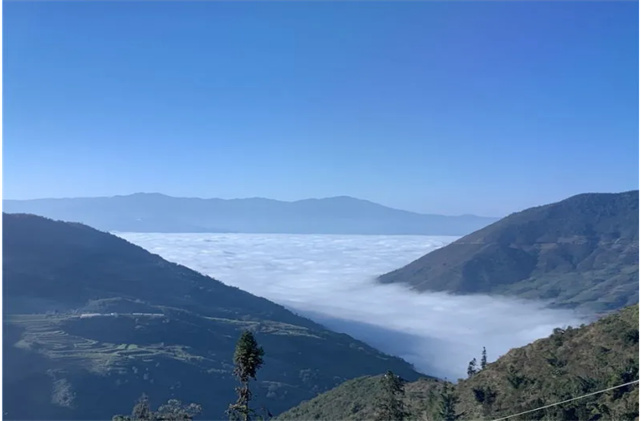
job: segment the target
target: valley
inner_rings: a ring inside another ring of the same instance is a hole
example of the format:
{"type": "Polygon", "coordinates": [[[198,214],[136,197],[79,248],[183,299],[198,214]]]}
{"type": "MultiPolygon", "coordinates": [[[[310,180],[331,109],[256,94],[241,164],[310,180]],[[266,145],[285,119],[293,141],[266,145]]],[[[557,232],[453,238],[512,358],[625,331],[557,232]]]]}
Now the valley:
{"type": "Polygon", "coordinates": [[[276,304],[165,260],[119,238],[83,225],[52,221],[36,216],[3,214],[3,299],[4,411],[9,419],[102,419],[127,411],[143,392],[160,402],[173,398],[203,402],[203,417],[220,420],[234,393],[231,358],[237,336],[245,329],[253,330],[269,354],[255,393],[256,402],[277,413],[355,376],[378,373],[390,366],[413,379],[421,376],[409,363],[375,349],[346,335],[333,332],[276,304]]]}
{"type": "MultiPolygon", "coordinates": [[[[539,244],[559,231],[536,227],[555,222],[546,214],[529,219],[526,232],[517,225],[508,236],[492,226],[463,237],[257,234],[131,233],[108,234],[81,224],[56,221],[32,215],[3,213],[4,339],[6,400],[10,403],[5,411],[11,419],[96,419],[125,411],[124,404],[147,392],[159,401],[177,400],[203,403],[203,416],[213,419],[222,417],[227,404],[233,400],[234,368],[230,361],[239,332],[253,332],[266,351],[266,364],[255,387],[255,405],[277,415],[305,401],[318,402],[326,391],[332,397],[345,381],[371,378],[387,370],[419,385],[436,385],[439,378],[458,379],[463,386],[470,375],[469,361],[483,351],[484,364],[499,364],[520,349],[562,332],[593,332],[580,326],[604,326],[602,320],[619,320],[622,328],[608,329],[625,357],[624,366],[615,364],[608,348],[600,360],[619,377],[629,375],[639,361],[629,356],[629,345],[638,344],[638,333],[629,316],[638,310],[626,310],[625,319],[602,319],[591,295],[576,295],[573,308],[561,306],[551,297],[518,297],[505,292],[419,291],[402,283],[377,281],[377,275],[406,264],[398,273],[436,255],[449,262],[459,262],[468,238],[486,238],[470,245],[478,248],[495,263],[474,266],[496,272],[496,262],[508,265],[515,273],[530,267],[511,255],[516,248],[503,242],[510,237],[525,249],[545,253],[544,262],[555,261],[556,265],[540,265],[536,274],[550,284],[551,276],[574,279],[558,270],[567,255],[539,244]],[[489,243],[483,232],[489,230],[500,246],[489,243]]],[[[611,314],[624,306],[616,299],[638,283],[638,263],[630,250],[638,249],[638,222],[621,203],[637,203],[628,193],[596,198],[601,207],[584,206],[582,222],[564,226],[564,239],[586,226],[591,238],[616,238],[623,241],[575,241],[590,265],[585,266],[593,284],[603,283],[590,271],[608,269],[608,284],[618,285],[607,309],[611,314]]],[[[432,387],[420,403],[429,414],[440,399],[432,387]]],[[[477,417],[490,416],[492,408],[471,406],[477,417]]],[[[603,384],[609,374],[607,370],[588,384],[603,384]]],[[[628,415],[632,409],[627,399],[619,410],[628,415]]],[[[439,269],[443,273],[458,279],[458,270],[439,269]]],[[[513,215],[494,224],[510,226],[513,215]]],[[[333,409],[313,416],[332,418],[333,409]]],[[[367,407],[350,407],[353,415],[367,407]]],[[[596,346],[583,339],[582,348],[596,346]]],[[[638,302],[638,297],[627,295],[627,301],[638,302]]],[[[504,408],[514,407],[510,397],[504,408]]],[[[545,244],[565,244],[558,239],[545,244]]],[[[488,280],[483,269],[476,273],[488,280]]],[[[557,347],[563,340],[550,339],[557,347]]],[[[527,209],[525,215],[538,215],[527,209]]]]}
{"type": "Polygon", "coordinates": [[[7,0],[2,2],[1,110],[2,202],[2,420],[13,421],[639,421],[639,1],[214,1],[7,0]]]}
{"type": "Polygon", "coordinates": [[[546,308],[546,301],[527,301],[487,295],[454,295],[443,293],[419,294],[402,285],[382,285],[375,282],[375,276],[403,265],[427,252],[436,250],[454,241],[457,237],[394,236],[223,234],[178,234],[118,233],[117,235],[167,259],[221,280],[225,283],[278,303],[335,331],[345,333],[387,353],[401,357],[412,364],[422,373],[455,379],[464,376],[467,363],[483,346],[487,347],[491,359],[497,358],[511,348],[524,345],[549,333],[558,326],[578,325],[591,319],[593,314],[546,308]],[[502,314],[513,314],[515,318],[505,318],[502,314]]]}

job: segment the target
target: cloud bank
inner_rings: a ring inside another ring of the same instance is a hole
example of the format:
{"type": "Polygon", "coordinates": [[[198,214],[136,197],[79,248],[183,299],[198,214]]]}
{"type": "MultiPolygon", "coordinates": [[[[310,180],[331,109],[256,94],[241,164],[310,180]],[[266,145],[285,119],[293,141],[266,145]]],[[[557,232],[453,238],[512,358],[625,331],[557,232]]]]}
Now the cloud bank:
{"type": "Polygon", "coordinates": [[[468,362],[475,357],[479,360],[482,348],[487,347],[488,359],[492,361],[512,348],[521,346],[550,334],[555,327],[580,324],[585,321],[571,311],[546,309],[545,303],[479,295],[455,296],[443,293],[417,293],[399,285],[381,285],[374,282],[376,276],[400,267],[428,252],[454,241],[456,237],[410,236],[307,235],[271,234],[173,234],[117,233],[123,238],[165,258],[285,306],[336,331],[346,333],[387,353],[399,356],[414,364],[417,370],[427,374],[454,379],[465,377],[468,362]]]}

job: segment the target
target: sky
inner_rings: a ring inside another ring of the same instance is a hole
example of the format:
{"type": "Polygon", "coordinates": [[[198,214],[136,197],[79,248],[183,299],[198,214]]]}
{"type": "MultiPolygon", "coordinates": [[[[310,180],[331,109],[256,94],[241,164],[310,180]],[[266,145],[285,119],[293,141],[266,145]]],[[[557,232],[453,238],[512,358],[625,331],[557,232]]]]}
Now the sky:
{"type": "Polygon", "coordinates": [[[348,195],[415,212],[498,216],[586,192],[613,192],[639,189],[638,2],[506,2],[387,2],[369,1],[333,2],[113,1],[109,2],[19,1],[3,2],[4,74],[3,192],[6,199],[97,196],[152,192],[184,197],[225,198],[262,197],[285,200],[348,195]]]}
{"type": "Polygon", "coordinates": [[[532,300],[527,301],[481,295],[455,296],[443,293],[417,293],[399,285],[383,285],[375,283],[374,277],[402,266],[426,253],[452,242],[457,237],[393,236],[322,236],[267,234],[168,234],[118,233],[121,237],[169,260],[186,266],[226,283],[278,303],[335,331],[346,333],[384,352],[404,358],[422,372],[454,380],[466,377],[467,364],[474,358],[480,360],[482,348],[486,347],[489,362],[493,361],[510,350],[551,334],[554,328],[579,325],[589,320],[568,310],[553,310],[545,307],[545,303],[532,300]]]}

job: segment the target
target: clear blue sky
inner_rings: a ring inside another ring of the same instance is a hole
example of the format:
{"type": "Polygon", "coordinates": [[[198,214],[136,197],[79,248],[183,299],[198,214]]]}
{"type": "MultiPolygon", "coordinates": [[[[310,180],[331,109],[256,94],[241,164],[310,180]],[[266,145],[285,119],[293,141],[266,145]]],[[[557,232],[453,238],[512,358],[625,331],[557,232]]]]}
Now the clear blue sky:
{"type": "Polygon", "coordinates": [[[92,2],[4,2],[4,198],[101,196],[145,191],[192,197],[266,197],[284,200],[349,195],[404,209],[449,214],[472,213],[497,216],[583,192],[610,192],[638,189],[639,149],[638,6],[637,2],[360,2],[92,2]]]}

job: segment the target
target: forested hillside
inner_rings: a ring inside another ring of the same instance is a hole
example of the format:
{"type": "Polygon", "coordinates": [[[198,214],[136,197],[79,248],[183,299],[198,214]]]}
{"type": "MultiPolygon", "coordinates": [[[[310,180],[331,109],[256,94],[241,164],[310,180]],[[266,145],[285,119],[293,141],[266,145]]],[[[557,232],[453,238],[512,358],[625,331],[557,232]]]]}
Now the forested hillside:
{"type": "MultiPolygon", "coordinates": [[[[495,362],[490,363],[456,384],[428,379],[406,383],[403,401],[408,414],[406,420],[439,420],[448,419],[444,411],[445,400],[454,404],[450,416],[456,415],[460,419],[491,420],[527,411],[634,381],[639,379],[639,308],[637,304],[583,327],[557,330],[549,337],[510,351],[495,362]]],[[[278,420],[345,420],[374,419],[380,411],[378,403],[386,397],[381,376],[355,379],[279,415],[278,420]]],[[[638,420],[639,383],[530,413],[513,419],[518,420],[638,420]]]]}

